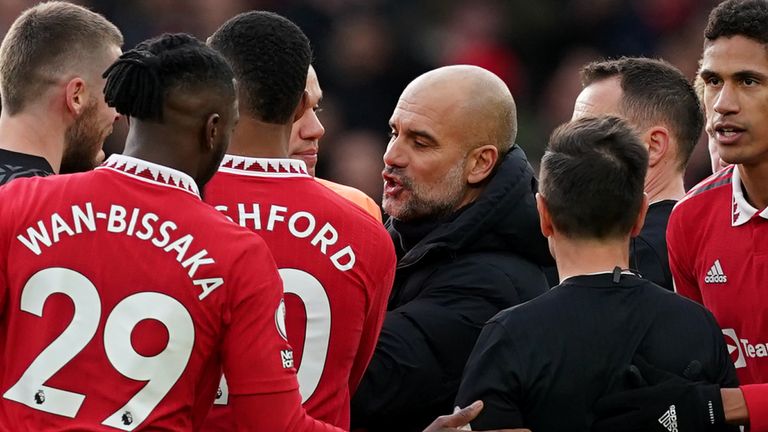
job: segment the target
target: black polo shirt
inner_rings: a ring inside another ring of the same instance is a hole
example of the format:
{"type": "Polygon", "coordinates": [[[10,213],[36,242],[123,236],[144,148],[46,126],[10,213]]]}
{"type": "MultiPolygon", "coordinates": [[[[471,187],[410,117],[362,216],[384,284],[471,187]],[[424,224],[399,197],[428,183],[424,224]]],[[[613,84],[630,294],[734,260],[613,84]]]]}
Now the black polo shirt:
{"type": "Polygon", "coordinates": [[[53,174],[53,169],[45,158],[37,156],[1,149],[0,150],[0,185],[7,183],[17,178],[23,177],[46,176],[53,174]]]}
{"type": "Polygon", "coordinates": [[[637,270],[643,277],[670,291],[674,291],[669,263],[666,240],[666,230],[670,215],[677,201],[671,200],[664,200],[650,204],[643,227],[639,235],[630,241],[630,268],[637,270]]]}
{"type": "Polygon", "coordinates": [[[700,305],[657,286],[634,275],[621,275],[619,282],[615,284],[611,273],[571,277],[548,292],[524,304],[502,311],[486,324],[466,366],[455,405],[464,406],[480,398],[486,406],[471,424],[473,430],[528,428],[536,432],[589,431],[594,420],[592,409],[597,399],[606,393],[623,388],[622,374],[637,352],[659,368],[681,374],[693,359],[700,361],[703,367],[701,379],[728,387],[737,387],[737,378],[720,330],[711,314],[700,305]]]}

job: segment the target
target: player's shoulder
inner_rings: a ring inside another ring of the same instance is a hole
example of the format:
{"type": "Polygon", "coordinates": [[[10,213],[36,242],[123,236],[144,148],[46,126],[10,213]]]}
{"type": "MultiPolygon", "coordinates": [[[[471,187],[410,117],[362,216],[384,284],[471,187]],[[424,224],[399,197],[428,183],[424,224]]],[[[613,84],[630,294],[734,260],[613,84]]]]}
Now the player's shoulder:
{"type": "Polygon", "coordinates": [[[669,217],[673,209],[677,205],[678,201],[672,200],[664,200],[650,204],[646,216],[646,223],[651,222],[653,223],[658,222],[665,222],[669,217]]]}
{"type": "Polygon", "coordinates": [[[5,184],[0,187],[0,199],[4,204],[11,203],[18,205],[23,205],[27,202],[31,201],[38,202],[44,202],[50,199],[59,199],[62,193],[76,193],[85,189],[80,185],[92,175],[92,171],[84,173],[46,176],[23,177],[15,179],[10,182],[5,184]]]}
{"type": "Polygon", "coordinates": [[[555,317],[551,316],[564,305],[567,308],[569,301],[566,290],[559,289],[555,287],[544,292],[531,300],[512,306],[497,313],[489,322],[494,322],[500,324],[509,332],[514,333],[518,331],[526,332],[530,329],[548,325],[555,317]]]}
{"type": "MultiPolygon", "coordinates": [[[[315,198],[313,204],[317,206],[326,207],[330,216],[336,218],[344,220],[353,221],[360,229],[377,232],[388,237],[389,237],[381,222],[373,218],[364,208],[336,190],[328,186],[329,181],[316,178],[306,186],[312,192],[311,195],[315,198]]],[[[343,185],[335,184],[335,185],[355,191],[362,197],[373,202],[369,197],[359,190],[343,185]]]]}
{"type": "Polygon", "coordinates": [[[373,199],[363,192],[353,187],[337,183],[324,179],[316,177],[315,180],[322,185],[360,208],[367,214],[374,218],[377,222],[381,223],[382,219],[381,210],[379,206],[373,199]]]}
{"type": "Polygon", "coordinates": [[[681,211],[680,209],[696,208],[701,206],[724,193],[730,192],[734,171],[736,169],[735,165],[730,165],[711,175],[690,189],[686,195],[676,205],[673,213],[681,211]]]}
{"type": "Polygon", "coordinates": [[[643,282],[639,287],[641,295],[648,300],[649,307],[647,313],[661,313],[679,317],[687,321],[694,321],[699,320],[706,316],[707,312],[704,306],[694,301],[662,287],[648,280],[643,280],[643,282]]]}
{"type": "Polygon", "coordinates": [[[366,208],[371,205],[376,205],[374,200],[362,191],[353,187],[333,182],[332,181],[316,177],[315,180],[322,185],[330,189],[337,194],[358,205],[361,207],[366,208]]]}
{"type": "Polygon", "coordinates": [[[315,176],[315,180],[319,183],[335,192],[336,193],[343,196],[343,197],[360,198],[364,197],[370,199],[368,196],[361,191],[353,187],[338,183],[325,179],[324,179],[315,176]]]}

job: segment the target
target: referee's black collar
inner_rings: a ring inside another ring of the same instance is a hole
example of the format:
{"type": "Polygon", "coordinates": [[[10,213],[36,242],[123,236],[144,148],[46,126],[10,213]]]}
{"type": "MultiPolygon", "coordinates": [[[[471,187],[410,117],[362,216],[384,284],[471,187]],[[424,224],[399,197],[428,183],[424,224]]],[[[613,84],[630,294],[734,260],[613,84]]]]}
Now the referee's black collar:
{"type": "Polygon", "coordinates": [[[638,275],[629,270],[622,270],[619,282],[615,282],[614,274],[612,271],[608,271],[595,273],[570,276],[562,280],[558,286],[576,285],[598,287],[608,287],[620,285],[623,285],[628,282],[632,284],[644,280],[638,275]]]}

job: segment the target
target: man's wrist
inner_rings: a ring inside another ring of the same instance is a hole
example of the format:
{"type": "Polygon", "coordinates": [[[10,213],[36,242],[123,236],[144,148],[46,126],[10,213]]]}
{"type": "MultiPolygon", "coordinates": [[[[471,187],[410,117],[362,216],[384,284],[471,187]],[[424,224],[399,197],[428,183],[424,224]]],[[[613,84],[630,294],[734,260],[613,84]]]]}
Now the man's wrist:
{"type": "Polygon", "coordinates": [[[749,421],[749,416],[745,399],[741,389],[737,388],[720,388],[726,423],[736,425],[746,425],[749,421]]]}

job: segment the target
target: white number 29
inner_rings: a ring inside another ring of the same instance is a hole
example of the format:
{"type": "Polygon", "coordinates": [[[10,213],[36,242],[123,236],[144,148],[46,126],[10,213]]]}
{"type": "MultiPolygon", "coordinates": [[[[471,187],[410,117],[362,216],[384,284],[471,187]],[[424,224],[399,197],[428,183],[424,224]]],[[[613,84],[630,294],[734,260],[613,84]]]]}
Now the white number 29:
{"type": "MultiPolygon", "coordinates": [[[[109,361],[116,370],[127,378],[148,383],[124,405],[101,423],[105,425],[127,431],[133,430],[145,420],[172,388],[186,367],[191,354],[194,341],[194,326],[191,316],[181,303],[167,295],[155,292],[140,292],[127,297],[118,303],[107,318],[104,329],[104,346],[109,361]],[[147,319],[157,320],[167,328],[169,342],[163,351],[152,357],[146,357],[136,352],[131,343],[131,333],[138,323],[147,319]]],[[[72,418],[77,415],[86,395],[46,386],[46,382],[86,347],[96,333],[101,317],[101,301],[96,287],[82,274],[66,268],[48,268],[38,272],[27,281],[21,296],[21,309],[42,318],[43,308],[48,297],[56,293],[65,294],[74,303],[74,316],[66,329],[36,357],[16,383],[4,393],[4,397],[38,410],[72,418]]]]}

